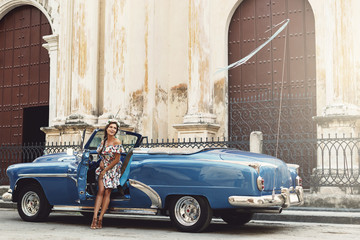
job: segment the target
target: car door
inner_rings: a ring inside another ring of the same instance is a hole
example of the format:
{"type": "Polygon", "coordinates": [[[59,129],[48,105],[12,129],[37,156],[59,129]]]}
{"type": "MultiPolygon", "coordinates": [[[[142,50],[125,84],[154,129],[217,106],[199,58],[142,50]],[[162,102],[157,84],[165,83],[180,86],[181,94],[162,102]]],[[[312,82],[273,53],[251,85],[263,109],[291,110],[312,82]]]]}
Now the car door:
{"type": "Polygon", "coordinates": [[[77,173],[77,185],[79,200],[86,200],[86,196],[87,180],[87,174],[89,167],[89,161],[90,151],[86,149],[79,157],[78,155],[79,161],[78,159],[79,163],[77,173]]]}

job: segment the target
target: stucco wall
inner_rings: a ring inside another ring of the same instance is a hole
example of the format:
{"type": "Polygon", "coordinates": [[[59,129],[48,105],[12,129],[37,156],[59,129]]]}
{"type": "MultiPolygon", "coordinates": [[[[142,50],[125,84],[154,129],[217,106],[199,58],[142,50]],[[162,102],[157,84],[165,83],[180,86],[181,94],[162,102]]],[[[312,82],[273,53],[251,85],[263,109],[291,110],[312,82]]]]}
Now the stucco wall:
{"type": "MultiPolygon", "coordinates": [[[[339,0],[335,1],[319,0],[308,0],[314,10],[316,29],[316,62],[317,66],[316,70],[317,74],[317,110],[319,116],[326,114],[326,108],[343,104],[348,105],[355,105],[354,109],[360,107],[360,97],[359,93],[360,87],[360,57],[359,59],[360,49],[359,45],[360,29],[358,25],[360,17],[357,13],[360,8],[360,2],[355,0],[339,0]]],[[[354,111],[349,109],[350,112],[343,113],[355,114],[357,110],[354,111]]]]}
{"type": "MultiPolygon", "coordinates": [[[[50,115],[49,130],[55,136],[54,129],[62,129],[63,133],[66,126],[79,124],[84,125],[101,126],[119,111],[118,117],[126,127],[142,133],[150,138],[178,138],[178,129],[195,128],[202,125],[206,126],[188,134],[202,131],[217,136],[227,136],[228,126],[227,87],[228,83],[227,72],[215,73],[217,69],[228,65],[227,55],[229,22],[235,9],[241,4],[242,0],[192,0],[188,1],[168,0],[109,0],[105,1],[89,0],[62,1],[58,0],[1,0],[0,5],[0,17],[15,7],[24,4],[30,4],[39,8],[48,18],[53,31],[53,36],[47,38],[50,57],[50,115]]],[[[348,115],[353,116],[352,122],[345,122],[346,126],[351,125],[354,133],[359,131],[360,99],[359,95],[360,57],[360,48],[358,42],[360,30],[357,26],[360,16],[357,12],[360,7],[360,0],[308,0],[315,14],[317,98],[317,112],[319,124],[319,132],[336,131],[337,125],[329,117],[348,115]]]]}

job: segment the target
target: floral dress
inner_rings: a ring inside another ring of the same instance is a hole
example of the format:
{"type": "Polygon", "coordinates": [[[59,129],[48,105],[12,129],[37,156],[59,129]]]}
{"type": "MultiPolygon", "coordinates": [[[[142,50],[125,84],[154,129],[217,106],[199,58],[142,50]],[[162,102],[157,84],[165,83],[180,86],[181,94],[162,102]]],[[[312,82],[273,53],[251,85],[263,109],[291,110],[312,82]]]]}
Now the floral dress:
{"type": "MultiPolygon", "coordinates": [[[[103,179],[103,183],[105,188],[116,188],[119,184],[121,173],[120,169],[121,169],[122,162],[120,160],[119,163],[115,165],[112,169],[108,170],[104,175],[103,179]]],[[[122,145],[111,145],[105,146],[102,152],[103,153],[100,153],[102,146],[102,144],[100,144],[97,149],[97,152],[102,155],[102,160],[100,160],[104,162],[104,168],[106,168],[114,159],[115,161],[115,154],[119,154],[124,151],[122,145]]],[[[100,176],[101,171],[100,167],[98,167],[95,172],[98,178],[99,174],[100,176]]]]}

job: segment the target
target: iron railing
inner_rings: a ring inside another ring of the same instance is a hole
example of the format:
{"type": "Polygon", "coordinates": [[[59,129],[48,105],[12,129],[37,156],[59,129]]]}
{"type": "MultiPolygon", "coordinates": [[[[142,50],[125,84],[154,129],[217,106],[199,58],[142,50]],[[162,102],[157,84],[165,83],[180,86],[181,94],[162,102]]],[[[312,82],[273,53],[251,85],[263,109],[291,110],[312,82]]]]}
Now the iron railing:
{"type": "Polygon", "coordinates": [[[329,187],[336,186],[348,193],[353,193],[360,194],[360,172],[359,174],[360,166],[360,135],[356,138],[343,136],[341,137],[336,136],[333,138],[329,137],[318,139],[317,144],[317,165],[311,176],[311,186],[315,192],[321,187],[329,187]]]}
{"type": "MultiPolygon", "coordinates": [[[[263,142],[263,149],[265,154],[276,156],[288,163],[292,163],[300,165],[299,174],[303,179],[303,186],[308,189],[317,190],[321,187],[337,187],[350,189],[352,193],[359,193],[360,185],[360,136],[356,137],[340,137],[336,136],[317,139],[312,138],[292,139],[265,139],[263,142]]],[[[7,183],[6,168],[11,164],[23,162],[29,162],[39,156],[44,154],[62,152],[69,148],[73,148],[75,151],[80,149],[80,144],[54,144],[50,145],[40,144],[17,146],[0,146],[0,185],[7,183]]],[[[249,140],[211,138],[213,139],[200,139],[196,140],[186,139],[148,141],[145,139],[140,147],[149,148],[160,147],[183,148],[234,148],[247,151],[249,150],[249,140]]],[[[124,149],[128,151],[131,146],[124,145],[124,149]]]]}
{"type": "Polygon", "coordinates": [[[177,148],[196,148],[200,149],[207,148],[233,148],[240,149],[245,151],[249,151],[249,142],[250,141],[236,138],[231,138],[227,140],[226,138],[208,138],[202,139],[204,138],[194,139],[176,139],[168,140],[170,139],[163,140],[165,139],[159,140],[152,140],[148,141],[146,137],[142,142],[141,147],[148,148],[162,147],[177,148]]]}
{"type": "Polygon", "coordinates": [[[12,164],[19,163],[24,163],[31,162],[35,159],[45,154],[49,154],[56,153],[65,152],[67,148],[71,148],[75,150],[79,150],[81,148],[80,144],[74,143],[33,143],[21,145],[0,145],[0,185],[7,184],[8,182],[6,171],[7,167],[12,164]]]}

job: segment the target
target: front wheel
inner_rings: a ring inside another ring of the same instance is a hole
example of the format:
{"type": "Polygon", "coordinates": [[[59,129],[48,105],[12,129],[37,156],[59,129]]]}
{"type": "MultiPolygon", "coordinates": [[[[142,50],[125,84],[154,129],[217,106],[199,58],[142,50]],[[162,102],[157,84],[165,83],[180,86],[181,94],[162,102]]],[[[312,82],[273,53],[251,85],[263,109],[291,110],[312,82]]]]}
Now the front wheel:
{"type": "Polygon", "coordinates": [[[213,215],[212,209],[210,207],[208,202],[205,198],[197,196],[184,196],[178,197],[173,199],[170,204],[170,209],[169,209],[171,221],[179,231],[188,232],[200,232],[206,229],[209,225],[213,215]]]}
{"type": "Polygon", "coordinates": [[[17,209],[20,216],[24,221],[32,221],[30,222],[40,221],[44,220],[49,214],[51,210],[51,207],[47,200],[45,195],[40,187],[36,185],[30,185],[26,186],[20,190],[17,205],[17,209]]]}

